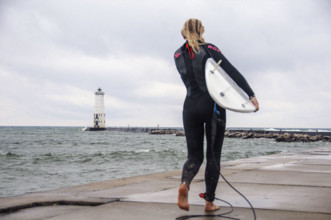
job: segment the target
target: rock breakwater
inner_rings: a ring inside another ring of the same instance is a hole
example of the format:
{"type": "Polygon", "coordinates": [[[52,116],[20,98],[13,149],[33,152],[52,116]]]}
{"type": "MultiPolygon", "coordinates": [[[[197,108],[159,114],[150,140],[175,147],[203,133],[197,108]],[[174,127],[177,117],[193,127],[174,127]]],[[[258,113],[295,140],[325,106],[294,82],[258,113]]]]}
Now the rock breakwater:
{"type": "Polygon", "coordinates": [[[318,133],[316,132],[315,134],[311,133],[307,133],[301,132],[303,133],[287,132],[272,132],[250,131],[231,131],[227,130],[224,135],[229,138],[241,138],[245,139],[254,138],[269,138],[274,139],[278,142],[314,142],[318,141],[331,142],[331,136],[329,133],[321,134],[323,133],[318,133]]]}
{"type": "MultiPolygon", "coordinates": [[[[238,130],[226,130],[225,137],[232,138],[240,138],[244,139],[257,138],[265,138],[274,139],[278,142],[314,142],[318,141],[331,142],[331,133],[327,132],[321,132],[323,133],[315,132],[293,132],[272,131],[274,132],[260,130],[254,131],[248,130],[250,131],[238,130]]],[[[154,129],[156,130],[151,130],[150,134],[164,135],[165,134],[176,134],[176,136],[185,136],[185,130],[159,129],[154,129]]]]}
{"type": "MultiPolygon", "coordinates": [[[[240,138],[244,139],[257,138],[266,138],[273,139],[278,142],[314,142],[318,141],[331,142],[331,132],[320,132],[316,131],[312,132],[296,131],[284,131],[280,130],[278,131],[256,130],[241,130],[227,129],[225,133],[225,137],[232,138],[240,138]]],[[[152,135],[168,135],[185,136],[185,131],[181,128],[145,128],[139,127],[125,128],[108,128],[108,131],[118,131],[135,132],[139,132],[148,133],[152,135]]]]}

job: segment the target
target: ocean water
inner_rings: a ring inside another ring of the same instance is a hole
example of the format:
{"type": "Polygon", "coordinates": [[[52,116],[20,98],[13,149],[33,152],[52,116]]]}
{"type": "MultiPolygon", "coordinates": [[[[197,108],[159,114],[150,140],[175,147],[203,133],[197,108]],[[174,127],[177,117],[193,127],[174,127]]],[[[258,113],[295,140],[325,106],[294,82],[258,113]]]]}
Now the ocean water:
{"type": "MultiPolygon", "coordinates": [[[[180,137],[173,135],[151,135],[147,133],[137,133],[117,131],[84,132],[80,127],[0,127],[0,197],[6,197],[76,185],[106,180],[181,169],[186,159],[186,144],[185,137],[180,137]]],[[[292,152],[324,146],[326,143],[322,142],[300,143],[278,143],[271,139],[249,139],[225,138],[222,154],[222,161],[225,161],[278,153],[292,152]]]]}

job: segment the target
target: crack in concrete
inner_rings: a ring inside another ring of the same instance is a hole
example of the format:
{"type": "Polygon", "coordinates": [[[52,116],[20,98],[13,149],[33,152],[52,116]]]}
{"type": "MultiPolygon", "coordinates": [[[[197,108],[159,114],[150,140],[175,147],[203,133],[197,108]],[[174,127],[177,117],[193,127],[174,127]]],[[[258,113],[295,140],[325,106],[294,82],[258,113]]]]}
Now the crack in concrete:
{"type": "Polygon", "coordinates": [[[112,198],[112,199],[105,201],[96,202],[94,201],[81,201],[65,200],[45,201],[35,202],[18,205],[9,207],[3,208],[0,209],[0,214],[6,214],[11,213],[24,209],[38,207],[49,206],[66,205],[85,206],[97,206],[109,203],[121,201],[120,200],[119,198],[112,198]]]}

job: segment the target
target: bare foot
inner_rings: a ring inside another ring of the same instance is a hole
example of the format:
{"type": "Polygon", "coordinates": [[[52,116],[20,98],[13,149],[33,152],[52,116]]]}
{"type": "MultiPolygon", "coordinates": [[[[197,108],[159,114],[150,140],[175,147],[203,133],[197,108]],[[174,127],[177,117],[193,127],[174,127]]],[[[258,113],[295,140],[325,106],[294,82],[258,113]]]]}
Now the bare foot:
{"type": "Polygon", "coordinates": [[[179,208],[180,208],[187,211],[189,210],[188,197],[188,186],[184,183],[180,186],[178,194],[178,204],[179,208]]]}
{"type": "Polygon", "coordinates": [[[205,212],[210,212],[215,211],[220,209],[220,207],[216,205],[212,202],[206,201],[205,210],[205,212]]]}

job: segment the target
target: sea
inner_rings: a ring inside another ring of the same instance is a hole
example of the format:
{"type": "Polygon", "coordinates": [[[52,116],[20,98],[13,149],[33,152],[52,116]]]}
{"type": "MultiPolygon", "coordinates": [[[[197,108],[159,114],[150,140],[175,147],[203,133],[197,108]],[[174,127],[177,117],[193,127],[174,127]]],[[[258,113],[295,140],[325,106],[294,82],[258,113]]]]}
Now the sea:
{"type": "MultiPolygon", "coordinates": [[[[187,154],[185,137],[173,135],[152,135],[148,133],[140,132],[112,131],[83,131],[82,127],[0,127],[0,197],[8,197],[78,185],[107,180],[181,169],[186,159],[187,154]]],[[[295,152],[325,146],[327,142],[313,142],[307,143],[299,142],[291,143],[277,142],[272,139],[261,138],[255,139],[225,138],[222,153],[222,162],[232,160],[280,153],[295,152]]],[[[331,131],[331,129],[291,129],[299,131],[331,131]]],[[[286,130],[286,128],[258,128],[268,130],[286,130]]]]}

